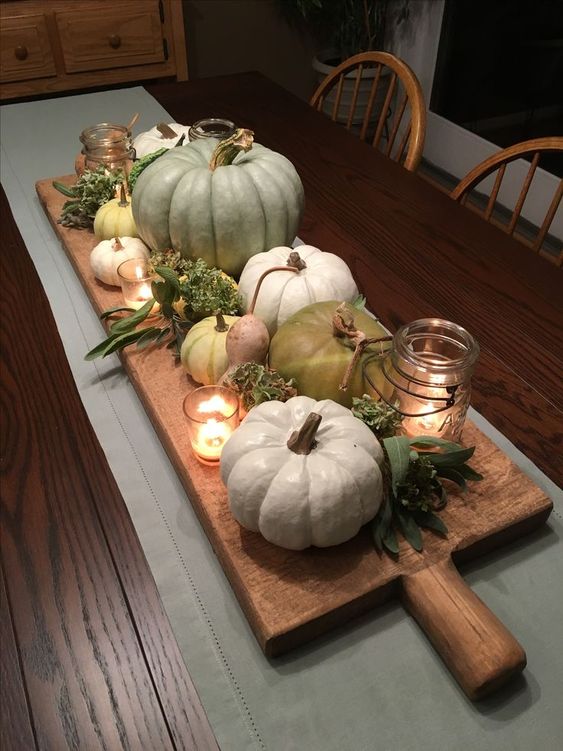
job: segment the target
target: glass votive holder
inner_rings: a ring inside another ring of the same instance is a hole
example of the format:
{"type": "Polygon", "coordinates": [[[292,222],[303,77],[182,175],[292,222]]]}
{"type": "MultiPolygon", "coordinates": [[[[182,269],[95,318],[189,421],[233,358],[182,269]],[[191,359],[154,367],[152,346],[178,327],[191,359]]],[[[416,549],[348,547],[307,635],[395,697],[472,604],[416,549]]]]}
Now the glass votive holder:
{"type": "Polygon", "coordinates": [[[237,393],[225,387],[212,385],[198,388],[194,390],[185,397],[183,405],[184,413],[187,419],[188,431],[192,448],[197,458],[204,463],[215,464],[219,461],[223,446],[239,425],[239,402],[237,393]]]}
{"type": "MultiPolygon", "coordinates": [[[[156,277],[150,272],[148,260],[141,258],[131,258],[121,263],[117,269],[117,273],[120,283],[123,295],[125,306],[137,310],[153,297],[151,286],[152,281],[156,277]]],[[[151,312],[154,314],[159,310],[159,306],[156,302],[151,312]]]]}
{"type": "Polygon", "coordinates": [[[228,138],[235,132],[236,128],[235,124],[229,120],[221,118],[215,118],[211,117],[200,120],[193,124],[190,129],[188,134],[190,142],[203,138],[212,137],[221,140],[228,138]]]}

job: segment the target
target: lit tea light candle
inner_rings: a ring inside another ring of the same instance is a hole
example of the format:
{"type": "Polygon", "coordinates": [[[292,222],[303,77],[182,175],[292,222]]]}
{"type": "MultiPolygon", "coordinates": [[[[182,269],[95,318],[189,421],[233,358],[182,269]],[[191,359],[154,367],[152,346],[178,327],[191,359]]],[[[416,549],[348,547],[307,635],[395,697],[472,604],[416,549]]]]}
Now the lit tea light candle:
{"type": "Polygon", "coordinates": [[[188,421],[188,429],[192,448],[199,459],[204,462],[214,463],[219,461],[223,447],[238,425],[238,395],[230,389],[217,386],[205,386],[195,390],[186,396],[183,407],[188,421]]]}
{"type": "MultiPolygon", "coordinates": [[[[148,262],[142,258],[133,258],[125,261],[119,265],[117,272],[121,285],[125,306],[137,310],[153,297],[151,283],[154,277],[149,271],[148,262]]],[[[156,313],[161,307],[155,302],[151,312],[156,313]]]]}

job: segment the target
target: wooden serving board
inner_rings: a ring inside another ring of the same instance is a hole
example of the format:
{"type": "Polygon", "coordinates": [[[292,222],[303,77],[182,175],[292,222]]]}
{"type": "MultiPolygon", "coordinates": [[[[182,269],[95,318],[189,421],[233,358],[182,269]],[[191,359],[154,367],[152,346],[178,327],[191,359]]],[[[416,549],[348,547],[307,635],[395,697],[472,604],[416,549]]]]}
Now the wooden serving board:
{"type": "MultiPolygon", "coordinates": [[[[367,527],[348,542],[337,547],[294,552],[275,547],[257,534],[242,529],[230,514],[226,491],[220,480],[218,469],[201,464],[192,453],[182,409],[183,398],[195,386],[166,349],[152,348],[139,352],[130,347],[122,355],[122,362],[168,453],[257,638],[266,656],[278,655],[313,638],[392,597],[400,597],[430,639],[470,698],[480,698],[523,669],[527,660],[521,646],[462,580],[453,563],[473,558],[529,532],[545,522],[552,508],[551,500],[469,421],[465,428],[464,443],[477,446],[472,464],[484,475],[484,481],[472,484],[465,495],[450,494],[450,501],[442,516],[450,531],[447,538],[424,532],[424,552],[419,554],[403,542],[398,562],[375,551],[367,527]]],[[[97,313],[121,302],[121,291],[97,281],[90,270],[89,255],[96,242],[91,232],[65,228],[57,222],[65,198],[52,187],[52,178],[36,183],[38,196],[97,313]]],[[[53,179],[72,185],[74,176],[53,179]]]]}

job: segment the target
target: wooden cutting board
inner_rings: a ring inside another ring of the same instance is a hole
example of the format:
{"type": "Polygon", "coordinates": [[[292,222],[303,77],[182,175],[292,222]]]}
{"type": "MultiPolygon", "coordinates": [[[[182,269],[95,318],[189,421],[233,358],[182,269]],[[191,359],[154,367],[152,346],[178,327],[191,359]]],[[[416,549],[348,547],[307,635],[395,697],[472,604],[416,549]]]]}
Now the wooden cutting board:
{"type": "MultiPolygon", "coordinates": [[[[430,532],[424,534],[424,551],[418,554],[403,542],[398,562],[374,550],[367,527],[352,540],[338,547],[294,552],[275,547],[257,534],[242,529],[230,514],[226,492],[217,469],[201,464],[192,453],[182,409],[183,398],[195,386],[166,349],[153,348],[139,352],[131,347],[122,354],[123,364],[146,409],[265,654],[273,657],[291,649],[393,597],[399,597],[421,626],[468,695],[474,699],[486,695],[524,668],[527,659],[521,646],[457,573],[454,563],[473,558],[528,533],[546,521],[552,508],[550,499],[468,420],[463,436],[464,444],[477,446],[471,464],[485,476],[481,483],[471,483],[467,494],[450,493],[450,501],[442,516],[449,529],[447,540],[430,532]]],[[[89,253],[97,242],[91,232],[66,228],[57,223],[65,198],[52,187],[52,178],[36,183],[37,194],[97,313],[121,302],[121,291],[97,281],[90,270],[89,253]]],[[[74,176],[53,179],[72,185],[74,176]]]]}

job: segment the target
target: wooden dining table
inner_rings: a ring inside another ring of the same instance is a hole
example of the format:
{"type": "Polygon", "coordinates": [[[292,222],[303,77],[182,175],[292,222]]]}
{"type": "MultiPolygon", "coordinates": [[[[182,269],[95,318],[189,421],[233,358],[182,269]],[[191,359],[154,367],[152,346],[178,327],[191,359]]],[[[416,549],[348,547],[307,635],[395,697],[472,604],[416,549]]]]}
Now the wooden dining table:
{"type": "MultiPolygon", "coordinates": [[[[216,742],[162,606],[157,588],[117,485],[80,401],[45,294],[2,190],[0,205],[2,226],[2,517],[2,747],[6,749],[119,748],[216,748],[216,742]]],[[[190,123],[213,114],[254,130],[255,140],[286,155],[294,163],[305,188],[305,211],[299,238],[346,259],[369,307],[390,330],[417,318],[442,317],[462,325],[479,341],[481,352],[473,380],[472,405],[556,484],[562,484],[563,338],[562,272],[420,178],[397,165],[260,74],[252,73],[181,83],[147,85],[146,89],[179,123],[190,123]]]]}

